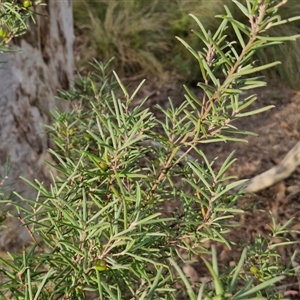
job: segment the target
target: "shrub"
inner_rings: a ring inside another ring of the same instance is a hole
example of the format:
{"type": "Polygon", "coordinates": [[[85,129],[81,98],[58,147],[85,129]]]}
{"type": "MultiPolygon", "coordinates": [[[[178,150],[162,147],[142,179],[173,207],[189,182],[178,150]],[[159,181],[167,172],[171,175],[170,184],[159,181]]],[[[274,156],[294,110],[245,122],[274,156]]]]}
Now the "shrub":
{"type": "MultiPolygon", "coordinates": [[[[19,196],[30,208],[15,203],[22,220],[32,237],[32,245],[21,254],[10,254],[10,260],[0,259],[5,266],[0,270],[7,278],[0,288],[3,294],[19,299],[176,299],[182,295],[191,299],[264,299],[262,295],[272,299],[281,297],[272,285],[282,279],[283,268],[277,262],[271,272],[266,272],[266,257],[271,261],[276,255],[276,245],[270,245],[253,260],[246,252],[256,251],[254,246],[244,250],[237,266],[226,272],[218,265],[216,250],[205,247],[205,241],[221,242],[229,247],[234,245],[224,236],[233,226],[232,218],[243,211],[234,207],[239,196],[231,190],[242,182],[227,183],[230,179],[225,172],[234,161],[231,154],[219,170],[213,170],[213,162],[209,161],[199,147],[202,143],[244,140],[236,135],[247,135],[230,124],[232,120],[260,112],[270,107],[257,110],[247,110],[256,97],[252,95],[243,100],[242,91],[265,85],[263,79],[255,74],[279,63],[275,62],[258,66],[251,65],[251,58],[258,49],[297,38],[293,36],[270,38],[267,34],[269,29],[285,22],[277,16],[277,8],[284,2],[274,1],[256,1],[248,0],[245,7],[238,1],[234,1],[237,6],[249,19],[249,24],[243,24],[234,19],[229,9],[225,7],[226,15],[218,16],[223,20],[216,32],[208,32],[200,21],[192,15],[199,29],[193,33],[206,45],[202,51],[196,51],[183,40],[178,38],[194,57],[204,80],[198,84],[204,93],[202,99],[198,98],[185,86],[185,99],[179,107],[174,107],[170,98],[168,109],[158,107],[166,119],[160,121],[145,105],[147,98],[139,104],[133,102],[142,82],[131,96],[116,74],[112,77],[108,65],[95,62],[93,66],[96,71],[80,79],[71,92],[62,92],[62,99],[73,102],[73,110],[69,112],[55,111],[55,124],[49,129],[58,148],[50,151],[57,160],[56,171],[51,188],[46,187],[40,182],[27,182],[39,191],[37,199],[26,199],[19,196]],[[214,285],[193,281],[183,272],[185,264],[210,254],[213,262],[203,259],[214,285]],[[235,40],[226,40],[227,25],[233,26],[236,36],[235,40]],[[239,53],[234,46],[237,41],[241,47],[239,53]],[[214,75],[222,73],[221,79],[214,75]]],[[[276,234],[285,233],[284,228],[276,234]]]]}

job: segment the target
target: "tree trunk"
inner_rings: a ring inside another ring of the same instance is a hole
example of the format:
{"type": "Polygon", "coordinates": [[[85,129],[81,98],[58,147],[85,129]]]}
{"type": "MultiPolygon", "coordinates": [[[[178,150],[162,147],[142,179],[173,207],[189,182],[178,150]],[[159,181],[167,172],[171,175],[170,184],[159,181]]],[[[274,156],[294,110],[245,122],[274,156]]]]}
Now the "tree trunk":
{"type": "MultiPolygon", "coordinates": [[[[37,179],[49,184],[49,167],[43,162],[52,160],[47,151],[49,144],[49,139],[45,132],[44,124],[49,124],[51,120],[50,113],[56,106],[62,109],[66,109],[65,104],[55,99],[57,89],[69,89],[73,76],[73,25],[71,0],[62,0],[58,1],[46,0],[46,6],[37,6],[36,11],[44,16],[36,16],[36,24],[31,24],[27,34],[13,41],[12,47],[17,52],[1,54],[0,61],[4,61],[0,69],[0,117],[1,123],[0,128],[0,173],[3,178],[5,174],[6,159],[12,165],[5,184],[13,184],[11,189],[19,192],[22,196],[32,199],[36,198],[36,191],[18,177],[23,176],[30,180],[37,179]]],[[[25,228],[18,226],[11,219],[8,223],[10,228],[0,234],[0,247],[11,250],[15,250],[29,238],[25,228]]]]}

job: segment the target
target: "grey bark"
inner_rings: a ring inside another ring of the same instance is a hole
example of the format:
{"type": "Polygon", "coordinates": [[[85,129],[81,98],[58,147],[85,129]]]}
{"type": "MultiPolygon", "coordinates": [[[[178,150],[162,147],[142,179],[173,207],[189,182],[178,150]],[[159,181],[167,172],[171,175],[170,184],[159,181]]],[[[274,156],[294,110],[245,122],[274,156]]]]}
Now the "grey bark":
{"type": "MultiPolygon", "coordinates": [[[[46,6],[37,6],[38,12],[47,16],[36,16],[36,24],[31,24],[28,33],[14,41],[12,46],[15,52],[0,55],[0,61],[4,61],[0,70],[0,174],[4,176],[5,172],[6,159],[10,159],[11,169],[6,184],[13,183],[13,189],[19,192],[25,197],[35,199],[37,192],[19,177],[23,176],[31,180],[37,179],[49,184],[49,167],[43,162],[52,160],[47,151],[49,144],[49,139],[45,132],[44,124],[51,123],[50,113],[56,106],[62,109],[66,109],[65,104],[54,98],[58,89],[68,89],[72,83],[73,75],[73,24],[71,0],[62,0],[58,1],[46,0],[46,6]]],[[[7,223],[9,228],[4,232],[0,233],[0,248],[15,250],[28,239],[28,235],[24,227],[20,227],[16,222],[9,220],[7,223]]]]}

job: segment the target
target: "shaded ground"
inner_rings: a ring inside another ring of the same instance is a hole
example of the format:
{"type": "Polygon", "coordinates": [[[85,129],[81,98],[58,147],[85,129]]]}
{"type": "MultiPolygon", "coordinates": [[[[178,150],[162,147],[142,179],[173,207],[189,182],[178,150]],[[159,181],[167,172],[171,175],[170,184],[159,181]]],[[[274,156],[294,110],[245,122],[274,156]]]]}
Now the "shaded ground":
{"type": "MultiPolygon", "coordinates": [[[[202,149],[210,160],[219,157],[214,166],[218,169],[231,152],[235,150],[235,157],[237,161],[229,172],[239,178],[251,178],[269,169],[278,163],[286,154],[300,139],[300,92],[296,92],[282,86],[269,86],[255,91],[259,99],[253,104],[252,109],[274,104],[275,108],[260,114],[238,120],[234,125],[239,128],[255,132],[258,136],[247,137],[248,143],[224,143],[204,144],[202,149]]],[[[230,234],[230,239],[240,245],[240,251],[242,246],[255,239],[258,235],[271,236],[270,228],[272,224],[269,212],[272,212],[278,224],[282,224],[294,217],[294,220],[289,228],[300,231],[300,172],[295,172],[290,178],[256,194],[246,196],[240,199],[239,206],[244,209],[252,205],[251,210],[247,210],[241,219],[241,227],[230,234]]],[[[181,104],[183,97],[183,91],[174,90],[171,85],[163,87],[162,91],[149,86],[143,89],[143,95],[150,95],[148,104],[151,110],[155,111],[154,105],[168,106],[167,99],[169,95],[176,104],[181,104]]],[[[292,293],[285,296],[289,299],[300,299],[300,280],[296,277],[288,279],[281,285],[292,293]]],[[[235,260],[239,258],[240,253],[231,251],[222,246],[217,249],[224,267],[228,266],[235,260]]],[[[300,246],[296,244],[289,247],[282,247],[279,251],[282,259],[288,263],[294,251],[300,250],[300,246]]],[[[295,233],[291,236],[286,237],[298,243],[300,235],[295,233]]],[[[204,269],[199,265],[194,268],[198,274],[203,274],[204,269]]],[[[296,256],[296,262],[300,263],[300,256],[296,256]]]]}

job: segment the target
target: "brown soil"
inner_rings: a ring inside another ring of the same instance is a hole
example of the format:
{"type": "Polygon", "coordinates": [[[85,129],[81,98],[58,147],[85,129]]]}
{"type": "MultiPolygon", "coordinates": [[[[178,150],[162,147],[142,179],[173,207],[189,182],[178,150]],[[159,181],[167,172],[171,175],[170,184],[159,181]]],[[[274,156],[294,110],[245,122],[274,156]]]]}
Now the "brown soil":
{"type": "MultiPolygon", "coordinates": [[[[300,139],[300,94],[284,86],[269,86],[252,92],[257,94],[258,99],[251,108],[258,108],[273,104],[276,107],[263,113],[240,119],[233,124],[238,128],[254,132],[259,135],[246,137],[248,143],[242,143],[233,142],[223,143],[203,144],[202,149],[210,160],[219,157],[215,163],[215,168],[219,168],[231,152],[235,151],[234,157],[238,159],[229,172],[240,179],[252,177],[269,169],[278,163],[285,155],[300,139]]],[[[217,246],[219,258],[224,267],[228,266],[238,259],[243,245],[248,243],[260,235],[271,237],[271,222],[270,211],[278,224],[283,224],[291,218],[295,218],[288,228],[300,231],[300,170],[286,180],[256,194],[243,196],[239,201],[239,206],[247,210],[241,219],[241,226],[230,234],[228,238],[237,244],[234,250],[230,250],[223,246],[217,246]]],[[[183,90],[179,91],[174,89],[172,83],[168,86],[164,85],[163,89],[158,89],[146,84],[140,97],[149,96],[147,104],[151,110],[157,113],[154,105],[158,104],[164,107],[168,106],[168,96],[175,104],[180,104],[183,100],[183,90]]],[[[279,287],[291,292],[285,295],[287,299],[300,299],[299,287],[300,283],[296,277],[292,277],[285,280],[279,287]]],[[[296,244],[291,246],[278,249],[282,259],[288,263],[294,251],[300,249],[300,245],[296,244]]],[[[204,269],[199,265],[194,265],[191,272],[197,272],[192,276],[203,275],[204,269]]],[[[300,234],[294,233],[286,237],[298,243],[300,234]]],[[[300,256],[298,255],[294,263],[300,263],[300,256]]]]}

